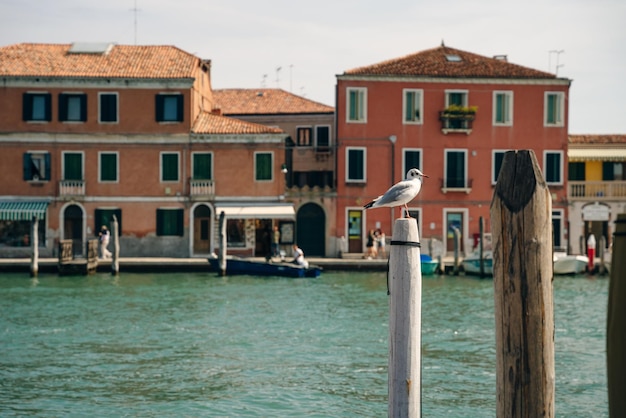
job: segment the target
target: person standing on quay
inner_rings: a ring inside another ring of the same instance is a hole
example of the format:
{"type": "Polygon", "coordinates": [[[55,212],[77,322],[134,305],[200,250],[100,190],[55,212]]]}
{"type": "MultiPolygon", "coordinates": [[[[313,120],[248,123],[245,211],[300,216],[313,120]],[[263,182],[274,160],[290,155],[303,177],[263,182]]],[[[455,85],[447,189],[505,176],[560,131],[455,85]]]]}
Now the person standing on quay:
{"type": "Polygon", "coordinates": [[[102,225],[99,235],[101,247],[101,254],[102,258],[111,258],[112,253],[107,249],[110,239],[110,234],[107,227],[104,225],[102,225]]]}
{"type": "Polygon", "coordinates": [[[278,226],[274,226],[272,240],[272,247],[271,249],[273,258],[274,257],[280,257],[279,245],[280,241],[280,232],[278,226]]]}

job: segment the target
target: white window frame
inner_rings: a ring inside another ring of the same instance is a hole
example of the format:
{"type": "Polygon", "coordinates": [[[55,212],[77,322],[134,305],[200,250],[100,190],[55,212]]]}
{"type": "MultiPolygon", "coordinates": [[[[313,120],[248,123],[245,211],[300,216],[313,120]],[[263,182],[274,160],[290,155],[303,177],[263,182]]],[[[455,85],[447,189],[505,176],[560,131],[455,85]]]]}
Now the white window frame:
{"type": "Polygon", "coordinates": [[[493,126],[513,126],[513,111],[514,95],[513,91],[493,91],[493,126]],[[505,106],[505,110],[504,121],[497,121],[497,99],[500,95],[504,96],[507,103],[505,106]]]}
{"type": "Polygon", "coordinates": [[[495,149],[493,151],[492,149],[491,166],[491,183],[492,185],[496,185],[497,181],[497,176],[496,169],[496,154],[503,154],[503,158],[504,158],[504,154],[510,150],[495,149]]]}
{"type": "Polygon", "coordinates": [[[161,183],[167,183],[172,184],[179,183],[181,178],[181,159],[179,151],[161,151],[159,161],[159,179],[161,183]],[[163,180],[163,155],[171,155],[174,154],[177,156],[177,180],[163,180]]]}
{"type": "Polygon", "coordinates": [[[543,170],[545,182],[549,185],[563,185],[564,179],[563,180],[564,168],[564,152],[561,150],[543,150],[543,170]],[[560,157],[559,162],[560,160],[559,169],[559,181],[553,182],[555,181],[548,181],[547,176],[544,174],[548,172],[547,171],[548,155],[551,154],[558,154],[560,157]]]}
{"type": "Polygon", "coordinates": [[[551,221],[558,219],[560,224],[560,229],[559,240],[561,244],[561,247],[556,247],[554,241],[552,246],[556,249],[560,249],[567,248],[567,243],[565,239],[565,216],[564,209],[560,208],[553,208],[551,215],[551,221]]]}
{"type": "Polygon", "coordinates": [[[98,183],[106,183],[110,184],[119,183],[119,178],[120,180],[119,174],[120,166],[119,151],[98,151],[98,183]],[[101,177],[102,172],[102,168],[101,164],[102,164],[101,156],[105,154],[110,155],[115,155],[116,159],[116,180],[103,180],[101,177]]]}
{"type": "Polygon", "coordinates": [[[446,148],[448,149],[444,149],[443,179],[442,189],[443,193],[452,192],[465,192],[469,194],[471,190],[469,186],[468,169],[468,149],[446,148]],[[453,187],[451,188],[447,186],[447,170],[448,160],[447,155],[452,152],[462,152],[464,155],[464,164],[463,183],[464,183],[462,187],[453,187]]]}
{"type": "Polygon", "coordinates": [[[329,124],[323,124],[321,125],[315,125],[313,128],[314,142],[314,146],[317,147],[321,147],[318,143],[318,129],[321,128],[328,128],[328,134],[329,132],[328,141],[328,145],[322,145],[325,146],[331,147],[332,145],[332,132],[331,125],[329,124]]]}
{"type": "Polygon", "coordinates": [[[412,89],[404,88],[402,94],[402,104],[403,102],[402,111],[402,123],[409,125],[421,125],[423,118],[423,89],[412,89]],[[409,93],[415,93],[417,98],[415,106],[419,113],[419,117],[413,120],[407,120],[406,117],[408,104],[407,95],[409,93]]]}
{"type": "Polygon", "coordinates": [[[98,123],[101,124],[118,124],[119,122],[119,93],[117,92],[98,92],[98,123]],[[103,95],[111,95],[116,97],[116,110],[115,121],[102,121],[101,118],[102,113],[101,104],[101,96],[103,95]]]}
{"type": "Polygon", "coordinates": [[[453,89],[446,89],[445,92],[445,108],[446,108],[450,106],[450,94],[453,94],[458,93],[463,94],[463,101],[462,106],[466,107],[468,106],[469,98],[469,91],[467,90],[453,89]]]}
{"type": "Polygon", "coordinates": [[[565,110],[565,92],[547,91],[544,94],[544,110],[543,114],[544,122],[544,127],[563,127],[565,124],[564,120],[565,110]],[[548,106],[549,101],[549,97],[553,95],[557,96],[557,103],[558,109],[556,109],[557,113],[557,120],[553,123],[548,123],[549,112],[550,110],[548,106]]]}
{"type": "Polygon", "coordinates": [[[402,178],[404,179],[407,172],[410,169],[414,167],[406,167],[406,163],[405,165],[406,160],[405,155],[407,151],[412,152],[418,152],[420,153],[419,160],[419,167],[416,167],[419,169],[423,171],[423,163],[424,153],[422,148],[403,148],[402,151],[402,178]]]}
{"type": "Polygon", "coordinates": [[[363,87],[347,87],[346,92],[346,123],[367,123],[367,88],[363,87]],[[362,101],[359,114],[356,119],[351,119],[350,116],[351,112],[350,101],[350,97],[352,92],[358,93],[359,97],[359,103],[362,101]]]}
{"type": "Polygon", "coordinates": [[[253,170],[254,181],[261,183],[268,183],[274,181],[274,163],[275,165],[274,152],[272,151],[255,151],[253,156],[254,160],[253,166],[254,172],[253,170]],[[271,163],[270,170],[270,179],[261,179],[261,180],[257,178],[257,155],[261,154],[270,154],[271,163]]]}
{"type": "Polygon", "coordinates": [[[296,131],[295,146],[299,148],[309,148],[314,146],[315,136],[315,130],[314,126],[310,125],[297,125],[296,127],[296,131]],[[309,144],[307,145],[302,145],[299,143],[300,139],[299,137],[300,133],[300,130],[306,130],[307,128],[310,132],[309,144]]]}
{"type": "Polygon", "coordinates": [[[367,183],[367,147],[346,147],[345,162],[345,183],[367,183]],[[351,150],[358,150],[363,151],[363,179],[350,179],[349,176],[350,159],[349,156],[351,150]]]}

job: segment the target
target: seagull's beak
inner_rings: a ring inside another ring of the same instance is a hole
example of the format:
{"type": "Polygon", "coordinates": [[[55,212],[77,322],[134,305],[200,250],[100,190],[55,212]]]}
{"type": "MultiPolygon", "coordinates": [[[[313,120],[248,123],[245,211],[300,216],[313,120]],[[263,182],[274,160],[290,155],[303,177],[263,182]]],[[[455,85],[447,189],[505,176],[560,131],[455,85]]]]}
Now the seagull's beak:
{"type": "Polygon", "coordinates": [[[422,173],[423,177],[429,178],[429,176],[424,174],[423,175],[422,173]]]}

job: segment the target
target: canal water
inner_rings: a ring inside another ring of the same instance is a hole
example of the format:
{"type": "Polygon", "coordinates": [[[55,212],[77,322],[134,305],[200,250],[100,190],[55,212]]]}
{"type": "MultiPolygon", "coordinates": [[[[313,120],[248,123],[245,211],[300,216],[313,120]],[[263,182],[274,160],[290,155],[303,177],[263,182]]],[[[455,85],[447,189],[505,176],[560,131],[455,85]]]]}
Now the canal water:
{"type": "MultiPolygon", "coordinates": [[[[327,273],[318,279],[295,279],[236,277],[221,278],[211,274],[123,274],[116,279],[105,273],[87,277],[61,277],[46,274],[32,280],[25,274],[0,274],[0,416],[67,417],[71,416],[210,417],[385,417],[387,413],[388,305],[384,273],[327,273]]],[[[464,277],[424,277],[422,307],[422,417],[495,417],[495,354],[493,281],[464,277]]],[[[608,417],[605,353],[605,333],[608,278],[580,277],[557,277],[554,282],[556,361],[556,416],[561,417],[608,417]]]]}

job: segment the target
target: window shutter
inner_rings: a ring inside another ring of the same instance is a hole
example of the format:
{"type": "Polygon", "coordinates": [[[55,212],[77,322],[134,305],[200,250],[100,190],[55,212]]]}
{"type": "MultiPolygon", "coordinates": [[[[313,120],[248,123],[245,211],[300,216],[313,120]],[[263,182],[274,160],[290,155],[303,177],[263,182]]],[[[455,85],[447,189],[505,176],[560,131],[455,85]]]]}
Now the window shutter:
{"type": "Polygon", "coordinates": [[[68,112],[68,99],[66,94],[59,94],[59,121],[65,121],[67,120],[68,112]]]}
{"type": "Polygon", "coordinates": [[[162,236],[163,234],[163,221],[164,223],[163,215],[163,211],[158,209],[157,208],[156,217],[156,232],[157,236],[162,236]]]}
{"type": "Polygon", "coordinates": [[[178,96],[177,97],[177,120],[181,122],[184,120],[184,105],[183,96],[182,94],[178,96]]]}
{"type": "Polygon", "coordinates": [[[28,181],[32,179],[31,161],[31,157],[29,153],[24,153],[23,156],[23,180],[28,181]]]}
{"type": "Polygon", "coordinates": [[[157,94],[155,97],[155,105],[156,117],[156,121],[159,122],[163,121],[164,115],[164,99],[163,95],[157,94]]]}
{"type": "Polygon", "coordinates": [[[184,226],[183,224],[184,220],[184,210],[177,210],[176,213],[176,235],[183,236],[184,226]]]}
{"type": "Polygon", "coordinates": [[[50,95],[49,93],[44,95],[45,107],[45,120],[47,121],[51,121],[52,119],[51,103],[52,99],[51,98],[51,93],[50,95]]]}
{"type": "Polygon", "coordinates": [[[604,161],[602,165],[602,172],[603,172],[602,176],[602,180],[605,181],[610,181],[614,180],[614,171],[613,162],[608,162],[604,161]]]}
{"type": "Polygon", "coordinates": [[[32,95],[28,94],[29,93],[24,93],[23,96],[23,121],[27,121],[32,119],[32,95]]]}
{"type": "Polygon", "coordinates": [[[49,153],[46,153],[44,156],[45,168],[45,178],[46,180],[50,180],[51,178],[51,166],[50,161],[51,163],[51,157],[49,153]]]}
{"type": "Polygon", "coordinates": [[[84,122],[87,120],[87,105],[86,94],[85,96],[84,94],[79,96],[80,98],[80,120],[84,122]]]}

